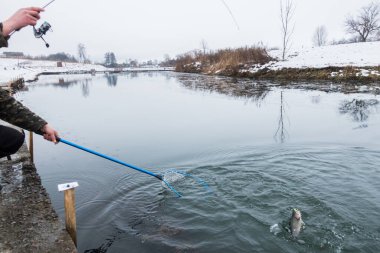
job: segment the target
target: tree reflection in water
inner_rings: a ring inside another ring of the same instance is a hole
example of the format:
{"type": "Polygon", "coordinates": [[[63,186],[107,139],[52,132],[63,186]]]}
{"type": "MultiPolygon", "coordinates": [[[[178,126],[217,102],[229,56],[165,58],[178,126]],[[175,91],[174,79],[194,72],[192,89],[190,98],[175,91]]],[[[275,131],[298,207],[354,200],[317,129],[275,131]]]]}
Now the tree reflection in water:
{"type": "Polygon", "coordinates": [[[80,84],[81,86],[82,95],[85,97],[88,97],[90,93],[90,86],[92,82],[92,78],[88,78],[71,80],[66,80],[62,77],[58,79],[58,82],[52,82],[47,85],[50,85],[56,87],[67,89],[73,86],[80,84]]]}
{"type": "Polygon", "coordinates": [[[251,80],[247,79],[240,79],[224,77],[220,77],[200,75],[190,75],[184,75],[178,76],[178,80],[181,84],[190,89],[196,90],[209,91],[210,93],[214,92],[234,97],[246,99],[248,103],[249,101],[256,102],[259,106],[262,99],[263,101],[270,91],[270,87],[263,83],[256,83],[251,80]]]}
{"type": "MultiPolygon", "coordinates": [[[[178,77],[179,82],[186,87],[194,90],[198,90],[209,91],[210,93],[215,92],[226,95],[239,98],[243,98],[247,100],[247,102],[255,102],[259,107],[262,100],[264,100],[271,90],[271,86],[265,83],[255,83],[251,80],[245,79],[236,79],[232,78],[222,77],[195,75],[182,75],[178,77]]],[[[285,127],[284,120],[286,115],[285,110],[285,103],[283,93],[281,90],[280,103],[280,116],[278,120],[278,126],[274,135],[274,139],[279,142],[284,143],[288,135],[288,133],[285,127]]]]}
{"type": "Polygon", "coordinates": [[[364,100],[358,99],[354,99],[350,101],[346,100],[342,102],[339,108],[339,110],[341,114],[346,114],[350,116],[354,122],[366,122],[368,119],[370,114],[375,110],[376,110],[379,103],[379,101],[375,99],[364,100]]]}
{"type": "Polygon", "coordinates": [[[113,87],[115,87],[116,86],[118,81],[118,77],[117,74],[108,74],[104,76],[106,77],[108,86],[113,87]]]}
{"type": "Polygon", "coordinates": [[[85,80],[81,81],[82,89],[82,94],[84,97],[88,97],[90,92],[90,87],[89,89],[90,81],[89,79],[83,79],[85,80]]]}
{"type": "Polygon", "coordinates": [[[287,135],[288,137],[288,133],[286,130],[284,125],[285,107],[283,93],[283,91],[281,91],[280,96],[280,114],[278,122],[278,127],[276,131],[274,136],[275,140],[280,142],[283,143],[285,142],[287,135]]]}
{"type": "Polygon", "coordinates": [[[50,85],[54,87],[64,88],[67,89],[78,84],[81,81],[79,80],[65,80],[64,78],[60,78],[59,77],[58,82],[49,82],[48,85],[50,85]]]}

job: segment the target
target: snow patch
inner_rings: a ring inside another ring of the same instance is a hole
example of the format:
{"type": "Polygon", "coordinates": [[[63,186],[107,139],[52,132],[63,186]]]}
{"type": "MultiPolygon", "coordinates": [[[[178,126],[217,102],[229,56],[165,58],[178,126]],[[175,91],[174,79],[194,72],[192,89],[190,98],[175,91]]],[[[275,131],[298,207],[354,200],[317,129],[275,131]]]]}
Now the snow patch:
{"type": "MultiPolygon", "coordinates": [[[[371,67],[380,65],[380,42],[364,42],[360,43],[356,43],[337,45],[331,45],[319,47],[305,48],[295,51],[289,53],[289,55],[285,61],[279,61],[268,67],[275,70],[285,68],[315,68],[338,67],[345,67],[349,66],[362,67],[371,67]]],[[[281,50],[273,50],[268,52],[270,56],[276,59],[280,59],[281,50]]]]}
{"type": "Polygon", "coordinates": [[[22,78],[26,81],[34,80],[37,75],[41,73],[51,72],[62,73],[72,73],[88,71],[94,70],[97,71],[106,71],[107,69],[100,65],[89,64],[73,63],[69,63],[63,62],[63,67],[57,67],[57,61],[39,61],[20,59],[0,58],[0,84],[6,83],[10,81],[15,79],[22,78]]]}

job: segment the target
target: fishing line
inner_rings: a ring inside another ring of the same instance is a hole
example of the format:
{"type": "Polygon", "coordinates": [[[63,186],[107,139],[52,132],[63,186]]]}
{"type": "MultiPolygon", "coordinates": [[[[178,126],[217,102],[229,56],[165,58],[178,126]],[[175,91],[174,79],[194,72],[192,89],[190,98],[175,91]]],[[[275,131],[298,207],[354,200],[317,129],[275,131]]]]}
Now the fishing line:
{"type": "Polygon", "coordinates": [[[44,9],[56,0],[53,0],[51,1],[41,8],[44,9]]]}
{"type": "Polygon", "coordinates": [[[240,28],[238,23],[233,13],[225,1],[226,0],[221,0],[221,1],[224,5],[228,11],[234,22],[238,30],[240,30],[240,28]]]}
{"type": "Polygon", "coordinates": [[[164,183],[172,192],[176,194],[177,197],[182,197],[182,194],[173,187],[168,180],[165,179],[165,175],[169,173],[177,173],[177,174],[185,176],[194,178],[197,182],[198,184],[203,185],[203,187],[209,191],[210,191],[208,184],[204,181],[199,178],[187,173],[180,171],[179,171],[172,169],[166,172],[162,175],[156,174],[148,170],[144,169],[138,167],[124,162],[115,158],[105,155],[82,146],[76,144],[61,138],[57,138],[57,141],[84,151],[103,158],[122,165],[154,177],[158,179],[164,183]]]}

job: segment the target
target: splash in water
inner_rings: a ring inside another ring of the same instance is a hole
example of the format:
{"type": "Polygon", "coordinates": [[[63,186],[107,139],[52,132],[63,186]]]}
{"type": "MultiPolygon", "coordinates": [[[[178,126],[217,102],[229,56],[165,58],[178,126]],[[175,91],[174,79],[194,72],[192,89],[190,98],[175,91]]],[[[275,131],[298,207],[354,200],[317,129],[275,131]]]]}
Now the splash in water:
{"type": "Polygon", "coordinates": [[[193,189],[197,189],[194,191],[198,191],[199,186],[203,188],[202,192],[205,190],[210,193],[212,192],[212,191],[207,183],[203,180],[191,174],[187,173],[186,172],[174,169],[171,169],[167,171],[162,175],[162,186],[165,188],[170,189],[178,193],[176,194],[182,196],[182,192],[188,190],[193,189]],[[182,188],[181,190],[177,191],[178,188],[182,188]]]}

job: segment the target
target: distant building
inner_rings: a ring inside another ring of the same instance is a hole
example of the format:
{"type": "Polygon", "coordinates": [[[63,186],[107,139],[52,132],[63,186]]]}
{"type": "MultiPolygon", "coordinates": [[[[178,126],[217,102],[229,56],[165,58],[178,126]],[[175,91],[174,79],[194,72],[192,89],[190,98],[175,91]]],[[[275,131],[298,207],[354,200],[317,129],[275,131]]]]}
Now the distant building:
{"type": "Polygon", "coordinates": [[[3,52],[3,55],[7,58],[18,57],[22,57],[25,55],[21,52],[3,52]]]}

